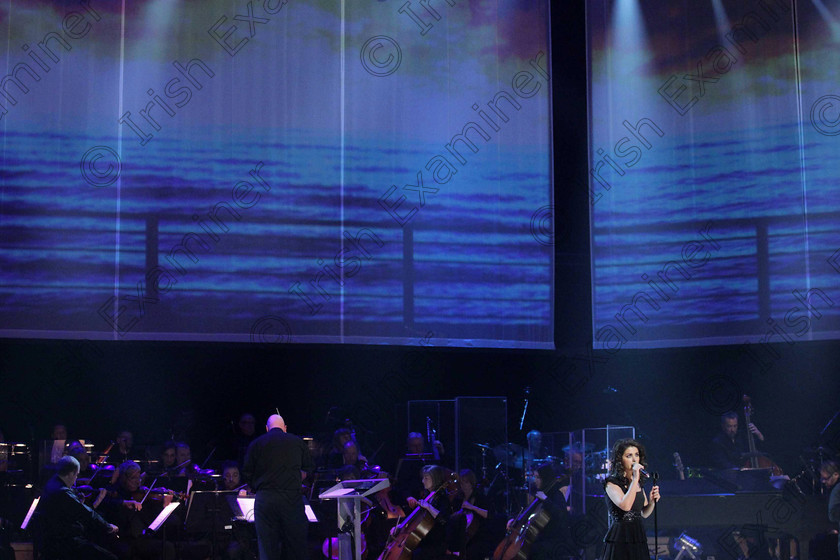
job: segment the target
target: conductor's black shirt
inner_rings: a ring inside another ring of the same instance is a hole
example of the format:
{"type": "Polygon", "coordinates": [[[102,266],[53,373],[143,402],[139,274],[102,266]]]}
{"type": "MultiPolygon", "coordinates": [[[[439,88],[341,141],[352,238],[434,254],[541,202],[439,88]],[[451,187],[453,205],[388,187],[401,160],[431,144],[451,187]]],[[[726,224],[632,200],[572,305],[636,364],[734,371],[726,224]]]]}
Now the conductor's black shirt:
{"type": "Polygon", "coordinates": [[[268,432],[254,440],[248,447],[242,472],[246,481],[250,481],[251,488],[256,492],[267,490],[301,494],[301,471],[310,472],[315,469],[307,446],[302,439],[292,434],[288,434],[279,428],[273,428],[268,432]]]}

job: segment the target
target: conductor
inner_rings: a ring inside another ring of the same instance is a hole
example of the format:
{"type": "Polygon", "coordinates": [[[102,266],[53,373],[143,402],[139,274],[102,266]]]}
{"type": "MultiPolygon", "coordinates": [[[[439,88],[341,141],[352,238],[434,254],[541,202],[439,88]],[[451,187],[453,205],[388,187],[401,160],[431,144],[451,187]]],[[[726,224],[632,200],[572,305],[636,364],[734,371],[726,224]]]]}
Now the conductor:
{"type": "Polygon", "coordinates": [[[307,524],[301,487],[302,479],[314,469],[307,445],[298,437],[287,433],[287,427],[282,417],[278,414],[269,416],[266,426],[267,433],[257,438],[248,446],[243,467],[243,475],[255,492],[255,526],[258,540],[259,558],[266,560],[277,560],[281,558],[280,547],[282,542],[284,560],[303,560],[307,559],[307,524]]]}

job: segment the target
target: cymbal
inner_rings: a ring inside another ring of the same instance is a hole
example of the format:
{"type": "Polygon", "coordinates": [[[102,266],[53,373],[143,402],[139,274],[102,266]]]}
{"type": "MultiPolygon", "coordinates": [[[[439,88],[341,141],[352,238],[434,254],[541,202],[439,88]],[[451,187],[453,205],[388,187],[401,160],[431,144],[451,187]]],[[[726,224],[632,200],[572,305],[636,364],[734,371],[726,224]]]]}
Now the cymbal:
{"type": "Polygon", "coordinates": [[[803,452],[805,454],[824,454],[833,455],[837,453],[837,451],[833,449],[827,447],[821,446],[816,447],[809,447],[804,449],[803,452]]]}
{"type": "Polygon", "coordinates": [[[480,448],[490,450],[491,448],[488,444],[474,443],[474,445],[480,448]]]}
{"type": "Polygon", "coordinates": [[[562,450],[567,453],[571,450],[578,451],[590,452],[594,450],[595,445],[591,443],[587,443],[584,445],[578,444],[568,445],[563,447],[562,450]]]}
{"type": "Polygon", "coordinates": [[[523,468],[523,463],[533,459],[533,455],[526,449],[521,446],[511,443],[507,443],[496,446],[493,450],[494,455],[498,461],[506,464],[507,466],[517,468],[523,468]]]}

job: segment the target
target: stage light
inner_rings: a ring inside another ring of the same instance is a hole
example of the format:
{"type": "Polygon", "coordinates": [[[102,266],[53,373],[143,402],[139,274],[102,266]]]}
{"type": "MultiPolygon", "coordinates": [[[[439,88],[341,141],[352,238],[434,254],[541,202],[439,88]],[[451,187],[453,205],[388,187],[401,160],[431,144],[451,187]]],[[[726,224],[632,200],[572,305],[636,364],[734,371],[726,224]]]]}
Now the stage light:
{"type": "Polygon", "coordinates": [[[674,560],[679,560],[682,556],[687,555],[692,560],[697,560],[703,552],[703,548],[701,543],[687,535],[685,532],[682,532],[678,538],[674,541],[674,549],[677,553],[677,554],[674,560]]]}

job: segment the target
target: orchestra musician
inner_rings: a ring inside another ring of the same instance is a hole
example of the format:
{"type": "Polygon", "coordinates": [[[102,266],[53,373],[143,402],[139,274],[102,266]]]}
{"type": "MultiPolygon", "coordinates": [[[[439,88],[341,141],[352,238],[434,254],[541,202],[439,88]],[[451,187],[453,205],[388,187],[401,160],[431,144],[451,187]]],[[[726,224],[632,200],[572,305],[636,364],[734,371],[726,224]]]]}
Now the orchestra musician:
{"type": "MultiPolygon", "coordinates": [[[[830,492],[829,498],[828,513],[829,520],[840,524],[840,484],[837,483],[840,481],[840,467],[836,461],[829,460],[822,463],[820,470],[820,481],[830,492]]],[[[840,539],[838,539],[838,554],[840,554],[840,539]]]]}
{"type": "Polygon", "coordinates": [[[650,560],[646,536],[642,518],[649,517],[660,498],[659,486],[652,486],[649,500],[643,489],[642,469],[646,464],[645,449],[640,443],[632,439],[623,439],[616,442],[612,450],[610,473],[604,482],[610,526],[604,538],[605,545],[601,560],[650,560]]]}
{"type": "Polygon", "coordinates": [[[301,489],[302,478],[314,470],[308,447],[302,439],[295,435],[287,433],[287,426],[281,415],[275,414],[269,417],[266,426],[267,433],[255,439],[248,447],[242,473],[255,492],[255,526],[258,540],[259,556],[261,560],[276,560],[280,558],[280,543],[282,543],[284,560],[303,560],[307,558],[307,521],[301,489]]]}
{"type": "Polygon", "coordinates": [[[50,440],[67,440],[68,436],[68,431],[66,425],[62,423],[57,423],[52,426],[50,436],[50,440]]]}
{"type": "Polygon", "coordinates": [[[164,474],[175,475],[175,468],[178,463],[176,461],[176,443],[172,441],[165,442],[161,451],[159,469],[160,473],[164,474]]]}
{"type": "Polygon", "coordinates": [[[43,549],[43,559],[49,560],[54,558],[88,560],[115,560],[117,557],[89,540],[88,533],[98,529],[101,533],[116,534],[119,529],[89,507],[83,504],[72,489],[78,476],[80,465],[73,456],[64,456],[57,462],[57,472],[47,483],[37,508],[37,522],[40,527],[43,549]]]}
{"type": "Polygon", "coordinates": [[[222,486],[220,490],[230,491],[237,490],[245,490],[247,493],[246,486],[242,482],[240,469],[238,465],[235,461],[226,461],[221,465],[222,477],[222,486]]]}
{"type": "Polygon", "coordinates": [[[118,434],[115,440],[116,447],[111,452],[116,462],[120,464],[127,461],[136,459],[135,454],[133,451],[133,434],[127,430],[121,430],[118,434]]]}
{"type": "MultiPolygon", "coordinates": [[[[566,476],[559,479],[551,463],[546,462],[541,464],[534,473],[535,499],[540,500],[542,509],[548,514],[548,522],[538,534],[530,549],[530,560],[543,560],[557,556],[574,556],[571,534],[570,522],[566,499],[569,484],[569,480],[566,476]]],[[[508,522],[509,531],[515,520],[511,518],[508,522]]]]}
{"type": "Polygon", "coordinates": [[[178,469],[175,476],[186,476],[194,472],[195,468],[191,460],[191,450],[189,444],[183,441],[175,442],[175,462],[178,469]]]}
{"type": "Polygon", "coordinates": [[[420,507],[426,510],[434,520],[434,524],[412,553],[412,560],[432,560],[444,557],[448,548],[456,548],[455,544],[447,541],[447,532],[445,526],[451,515],[451,506],[448,496],[445,492],[434,492],[446,482],[446,472],[443,467],[435,465],[426,465],[421,470],[421,479],[424,490],[425,497],[419,500],[411,496],[407,497],[407,504],[412,509],[420,507]]]}
{"type": "Polygon", "coordinates": [[[415,496],[420,494],[424,491],[422,483],[422,470],[425,465],[425,458],[424,453],[425,441],[421,433],[411,431],[406,438],[406,455],[399,459],[395,470],[394,499],[395,503],[401,506],[408,506],[407,500],[408,496],[415,496]]]}
{"type": "Polygon", "coordinates": [[[353,442],[352,432],[347,428],[342,427],[335,430],[332,441],[332,447],[327,455],[325,468],[332,469],[337,469],[341,467],[345,464],[344,459],[344,446],[349,442],[353,442]]]}
{"type": "MultiPolygon", "coordinates": [[[[724,469],[739,468],[745,466],[743,457],[749,449],[745,434],[739,431],[739,421],[737,412],[731,411],[721,415],[721,432],[713,440],[711,446],[712,450],[711,454],[714,468],[724,469]]],[[[759,441],[764,442],[764,436],[752,422],[746,427],[759,441]]]]}
{"type": "Polygon", "coordinates": [[[367,467],[366,459],[360,456],[356,442],[351,440],[344,443],[342,459],[343,461],[343,466],[353,466],[357,468],[361,471],[367,467]]]}
{"type": "MultiPolygon", "coordinates": [[[[119,465],[117,482],[108,487],[108,492],[99,509],[106,518],[116,523],[120,529],[120,540],[112,543],[109,548],[121,558],[142,558],[155,559],[175,557],[175,548],[173,543],[169,541],[163,542],[159,539],[144,535],[144,530],[155,518],[162,508],[172,502],[172,494],[157,495],[161,498],[155,502],[142,500],[148,492],[141,488],[142,478],[140,466],[136,462],[128,461],[119,465]]],[[[173,515],[165,522],[174,529],[179,523],[173,515]]],[[[167,537],[175,536],[171,534],[167,537]]]]}
{"type": "Polygon", "coordinates": [[[462,469],[459,474],[459,492],[453,504],[454,511],[447,526],[448,539],[452,546],[451,551],[470,560],[481,560],[492,555],[494,543],[490,529],[490,502],[477,486],[477,477],[471,469],[462,469]]]}

